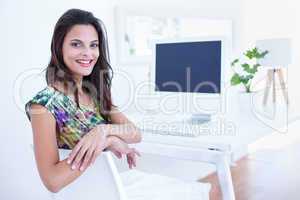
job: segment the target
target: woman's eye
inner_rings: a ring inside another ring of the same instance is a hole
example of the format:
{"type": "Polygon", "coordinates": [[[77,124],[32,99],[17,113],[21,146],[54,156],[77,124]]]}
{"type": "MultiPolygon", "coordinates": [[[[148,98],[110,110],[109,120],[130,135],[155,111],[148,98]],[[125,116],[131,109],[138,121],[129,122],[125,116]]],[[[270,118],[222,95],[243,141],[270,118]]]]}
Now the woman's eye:
{"type": "Polygon", "coordinates": [[[91,44],[91,47],[95,48],[98,47],[98,44],[91,44]]]}
{"type": "Polygon", "coordinates": [[[79,47],[80,45],[80,43],[71,43],[71,46],[75,47],[79,47]]]}

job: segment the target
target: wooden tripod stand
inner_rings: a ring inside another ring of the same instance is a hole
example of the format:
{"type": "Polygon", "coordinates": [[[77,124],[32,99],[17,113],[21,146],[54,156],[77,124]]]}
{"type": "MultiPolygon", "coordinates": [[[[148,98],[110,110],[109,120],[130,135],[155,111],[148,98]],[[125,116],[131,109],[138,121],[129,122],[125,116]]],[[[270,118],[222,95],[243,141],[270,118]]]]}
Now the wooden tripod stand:
{"type": "Polygon", "coordinates": [[[286,104],[288,104],[288,95],[286,85],[284,81],[283,73],[282,69],[269,69],[267,73],[266,87],[265,89],[263,101],[263,105],[265,106],[267,102],[268,97],[271,87],[273,87],[273,93],[272,95],[273,99],[273,103],[276,103],[276,89],[275,78],[275,74],[277,74],[285,101],[286,101],[286,104]]]}

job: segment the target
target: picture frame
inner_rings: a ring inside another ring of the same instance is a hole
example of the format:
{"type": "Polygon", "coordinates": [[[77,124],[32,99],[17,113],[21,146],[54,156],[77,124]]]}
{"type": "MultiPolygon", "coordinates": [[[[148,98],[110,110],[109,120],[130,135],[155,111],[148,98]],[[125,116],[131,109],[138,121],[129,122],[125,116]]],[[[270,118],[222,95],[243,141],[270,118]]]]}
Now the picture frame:
{"type": "Polygon", "coordinates": [[[170,13],[162,12],[165,10],[157,10],[157,12],[150,12],[143,9],[129,7],[115,6],[116,42],[117,63],[120,65],[146,65],[151,64],[153,41],[165,39],[193,38],[201,36],[210,36],[223,35],[227,37],[231,40],[232,36],[232,21],[225,19],[213,19],[191,16],[185,14],[183,15],[174,15],[174,13],[170,13]]]}

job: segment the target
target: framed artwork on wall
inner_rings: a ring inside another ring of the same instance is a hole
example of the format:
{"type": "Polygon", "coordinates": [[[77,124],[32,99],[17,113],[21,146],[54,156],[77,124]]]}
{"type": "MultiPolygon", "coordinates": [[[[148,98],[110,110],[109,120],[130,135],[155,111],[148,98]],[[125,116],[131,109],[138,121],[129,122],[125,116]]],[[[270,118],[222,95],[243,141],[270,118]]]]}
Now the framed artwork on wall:
{"type": "Polygon", "coordinates": [[[232,35],[232,24],[231,20],[219,19],[211,19],[192,16],[176,16],[176,15],[159,12],[146,13],[138,9],[120,7],[116,7],[115,10],[116,34],[117,63],[121,65],[144,64],[151,64],[153,40],[169,39],[194,38],[201,36],[209,36],[222,35],[231,39],[232,35]]]}

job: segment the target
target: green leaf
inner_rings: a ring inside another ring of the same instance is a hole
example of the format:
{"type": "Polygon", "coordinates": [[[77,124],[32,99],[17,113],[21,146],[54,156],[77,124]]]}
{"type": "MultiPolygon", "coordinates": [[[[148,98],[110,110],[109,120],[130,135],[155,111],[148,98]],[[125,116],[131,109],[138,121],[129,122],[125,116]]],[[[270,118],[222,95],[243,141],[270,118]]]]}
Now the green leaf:
{"type": "Polygon", "coordinates": [[[239,63],[239,59],[234,59],[236,60],[232,61],[231,66],[233,67],[238,61],[239,63]]]}
{"type": "Polygon", "coordinates": [[[247,75],[246,77],[249,81],[250,80],[254,78],[254,75],[250,74],[251,75],[247,75]]]}
{"type": "Polygon", "coordinates": [[[257,69],[260,65],[259,63],[256,63],[253,67],[257,69]]]}
{"type": "MultiPolygon", "coordinates": [[[[270,51],[266,50],[262,52],[261,53],[258,49],[256,57],[258,59],[264,58],[266,54],[267,55],[269,52],[270,51]]],[[[257,48],[256,47],[256,49],[257,49],[257,48]]]]}
{"type": "Polygon", "coordinates": [[[260,65],[261,64],[257,64],[253,65],[253,66],[252,68],[249,64],[245,63],[241,65],[245,72],[249,73],[250,74],[255,74],[257,71],[257,69],[260,65]]]}
{"type": "Polygon", "coordinates": [[[254,49],[247,50],[245,54],[244,54],[247,58],[251,59],[255,58],[255,57],[257,54],[257,48],[252,48],[254,49]]]}
{"type": "Polygon", "coordinates": [[[257,63],[257,64],[254,65],[252,71],[253,69],[252,74],[254,74],[258,71],[258,67],[261,65],[257,63]]]}
{"type": "Polygon", "coordinates": [[[252,52],[249,50],[247,50],[245,54],[244,54],[247,58],[252,59],[253,55],[252,57],[252,52]]]}
{"type": "Polygon", "coordinates": [[[244,71],[248,72],[249,68],[250,70],[250,65],[246,63],[242,64],[241,66],[244,70],[244,71]]]}
{"type": "Polygon", "coordinates": [[[237,85],[241,83],[241,79],[239,75],[236,73],[232,76],[231,81],[231,85],[237,85]]]}
{"type": "Polygon", "coordinates": [[[254,68],[250,68],[247,72],[251,74],[255,74],[257,72],[257,68],[253,67],[254,68]]]}
{"type": "Polygon", "coordinates": [[[270,52],[266,50],[267,51],[262,52],[259,56],[258,59],[264,58],[265,56],[266,55],[270,52]]]}
{"type": "Polygon", "coordinates": [[[255,48],[248,50],[247,50],[245,54],[244,54],[247,58],[252,59],[254,58],[259,59],[263,58],[267,53],[268,55],[268,51],[267,50],[262,52],[259,51],[258,48],[255,47],[255,48]]]}
{"type": "Polygon", "coordinates": [[[249,80],[250,80],[255,76],[251,75],[247,75],[245,76],[241,76],[240,78],[241,82],[245,85],[248,84],[249,80]]]}

